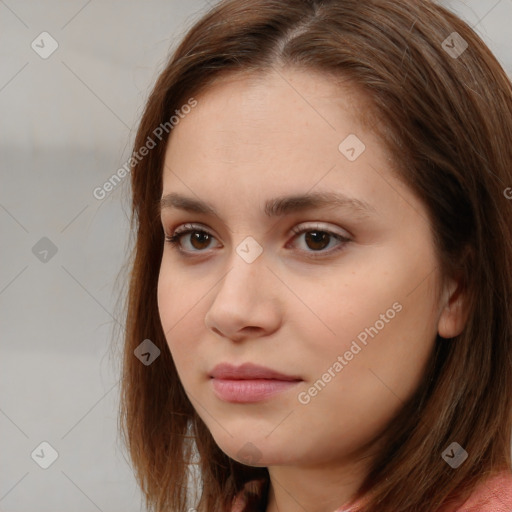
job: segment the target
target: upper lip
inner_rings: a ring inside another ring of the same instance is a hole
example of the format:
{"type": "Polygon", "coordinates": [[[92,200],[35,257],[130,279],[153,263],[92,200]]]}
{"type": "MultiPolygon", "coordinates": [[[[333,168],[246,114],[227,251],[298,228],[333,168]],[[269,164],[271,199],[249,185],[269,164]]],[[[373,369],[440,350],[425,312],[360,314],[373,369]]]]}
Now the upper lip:
{"type": "Polygon", "coordinates": [[[271,379],[289,381],[302,380],[300,377],[296,376],[287,375],[263,366],[258,365],[251,363],[246,363],[236,366],[226,363],[222,363],[217,365],[216,365],[210,373],[210,377],[221,379],[243,380],[250,379],[271,379]]]}

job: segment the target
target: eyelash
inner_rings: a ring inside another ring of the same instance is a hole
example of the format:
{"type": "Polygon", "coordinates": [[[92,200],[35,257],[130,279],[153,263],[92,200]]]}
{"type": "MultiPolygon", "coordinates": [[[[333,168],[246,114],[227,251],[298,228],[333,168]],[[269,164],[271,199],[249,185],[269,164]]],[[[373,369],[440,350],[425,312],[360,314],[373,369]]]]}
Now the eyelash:
{"type": "MultiPolygon", "coordinates": [[[[318,232],[327,234],[336,239],[341,243],[333,249],[316,251],[303,251],[309,254],[313,258],[318,258],[325,257],[344,248],[347,243],[351,241],[350,239],[339,234],[325,229],[321,229],[320,226],[311,226],[302,228],[298,227],[294,227],[291,231],[297,236],[309,232],[318,232]]],[[[193,257],[191,253],[199,253],[206,252],[201,250],[189,251],[184,250],[179,247],[180,239],[184,236],[191,233],[199,233],[206,234],[214,238],[212,234],[201,228],[192,224],[186,224],[175,230],[171,236],[165,235],[165,242],[170,244],[172,248],[177,250],[187,257],[193,257]]]]}

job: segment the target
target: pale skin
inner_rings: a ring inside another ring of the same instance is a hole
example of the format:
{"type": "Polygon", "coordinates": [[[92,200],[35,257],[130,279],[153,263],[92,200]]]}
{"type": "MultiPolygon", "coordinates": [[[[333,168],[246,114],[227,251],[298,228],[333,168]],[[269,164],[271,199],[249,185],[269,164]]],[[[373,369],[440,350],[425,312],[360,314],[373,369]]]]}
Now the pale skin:
{"type": "Polygon", "coordinates": [[[198,105],[172,129],[163,172],[163,196],[172,192],[212,204],[220,217],[163,207],[161,217],[166,236],[187,222],[211,236],[200,238],[193,233],[185,234],[177,247],[165,242],[158,285],[158,305],[162,326],[184,389],[220,448],[229,456],[243,463],[238,453],[249,442],[258,449],[255,465],[268,467],[271,483],[266,512],[332,512],[350,501],[364,477],[377,446],[371,443],[418,386],[437,335],[450,339],[462,332],[466,319],[457,280],[441,280],[427,213],[419,199],[392,174],[392,159],[379,138],[358,122],[358,92],[338,86],[323,75],[284,68],[256,80],[241,75],[221,80],[197,98],[198,105]],[[248,404],[225,402],[213,394],[208,373],[219,362],[237,365],[248,361],[301,377],[303,382],[262,402],[248,404]],[[269,198],[325,191],[342,193],[368,203],[372,209],[366,217],[347,207],[317,207],[268,219],[262,209],[269,198]],[[397,301],[402,307],[352,359],[306,405],[297,400],[346,352],[359,333],[372,326],[397,301]],[[352,162],[337,147],[350,134],[355,134],[367,148],[352,162]],[[264,251],[250,264],[235,249],[250,235],[264,251]],[[348,242],[339,242],[333,235],[310,239],[319,230],[349,238],[348,242]],[[309,229],[300,235],[289,231],[296,226],[309,229]],[[185,257],[178,247],[192,256],[185,257]]]}

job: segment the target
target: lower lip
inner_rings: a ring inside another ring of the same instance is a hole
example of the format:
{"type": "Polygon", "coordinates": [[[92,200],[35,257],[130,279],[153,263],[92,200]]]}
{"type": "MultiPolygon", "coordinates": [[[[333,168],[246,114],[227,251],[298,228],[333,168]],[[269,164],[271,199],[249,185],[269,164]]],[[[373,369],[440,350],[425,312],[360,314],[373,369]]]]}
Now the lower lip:
{"type": "Polygon", "coordinates": [[[240,380],[211,378],[211,382],[215,393],[221,400],[237,403],[248,403],[261,401],[278,393],[290,389],[296,385],[301,381],[288,381],[269,379],[240,380]]]}

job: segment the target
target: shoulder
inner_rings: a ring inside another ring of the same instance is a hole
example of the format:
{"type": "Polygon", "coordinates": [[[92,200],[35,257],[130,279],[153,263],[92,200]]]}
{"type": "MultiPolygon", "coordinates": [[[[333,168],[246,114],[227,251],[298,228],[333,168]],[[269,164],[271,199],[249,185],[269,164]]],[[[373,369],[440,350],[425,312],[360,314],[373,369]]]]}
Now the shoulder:
{"type": "Polygon", "coordinates": [[[506,471],[492,477],[485,481],[477,488],[466,502],[453,512],[510,512],[512,509],[512,472],[506,471]]]}
{"type": "MultiPolygon", "coordinates": [[[[466,501],[453,512],[512,512],[512,472],[506,471],[489,478],[480,485],[466,501]]],[[[249,486],[253,492],[262,489],[263,481],[251,481],[246,484],[245,489],[238,494],[233,501],[231,512],[243,512],[246,504],[245,491],[247,491],[249,486]]],[[[348,508],[342,507],[335,512],[351,512],[358,509],[357,507],[362,505],[362,501],[359,501],[348,508]]]]}
{"type": "MultiPolygon", "coordinates": [[[[458,506],[456,509],[450,508],[442,508],[442,512],[512,512],[512,471],[504,471],[494,475],[483,481],[463,504],[458,506]]],[[[354,503],[350,506],[340,508],[334,512],[357,512],[364,511],[365,499],[363,498],[354,503]]]]}

